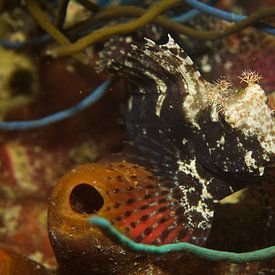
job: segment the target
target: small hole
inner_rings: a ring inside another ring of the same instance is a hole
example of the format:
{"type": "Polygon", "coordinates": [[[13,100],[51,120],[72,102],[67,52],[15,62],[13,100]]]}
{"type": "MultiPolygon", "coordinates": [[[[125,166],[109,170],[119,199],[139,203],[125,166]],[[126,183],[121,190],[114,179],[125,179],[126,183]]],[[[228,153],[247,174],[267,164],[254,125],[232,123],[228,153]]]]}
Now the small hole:
{"type": "Polygon", "coordinates": [[[95,188],[87,184],[80,184],[73,189],[70,196],[70,204],[72,209],[77,212],[83,214],[91,214],[95,213],[101,209],[104,203],[103,197],[101,195],[95,188]]]}
{"type": "Polygon", "coordinates": [[[28,95],[32,94],[32,87],[34,80],[34,78],[32,73],[30,70],[26,69],[19,68],[14,72],[13,73],[10,79],[10,83],[9,83],[11,91],[12,91],[14,95],[28,95]]]}

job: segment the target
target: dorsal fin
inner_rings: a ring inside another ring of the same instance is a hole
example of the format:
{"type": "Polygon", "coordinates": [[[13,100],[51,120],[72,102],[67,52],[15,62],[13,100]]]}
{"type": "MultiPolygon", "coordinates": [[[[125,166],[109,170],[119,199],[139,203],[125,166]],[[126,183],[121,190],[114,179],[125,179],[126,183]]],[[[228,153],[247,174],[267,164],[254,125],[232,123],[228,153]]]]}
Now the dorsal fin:
{"type": "Polygon", "coordinates": [[[198,80],[202,81],[199,72],[195,67],[191,59],[179,46],[169,34],[168,37],[168,42],[162,45],[158,45],[153,41],[145,37],[146,43],[142,45],[132,44],[129,45],[125,37],[125,43],[122,43],[121,38],[118,40],[114,39],[108,42],[107,47],[101,54],[101,59],[98,65],[98,70],[105,70],[119,74],[125,77],[132,77],[136,76],[138,79],[142,75],[147,78],[155,81],[157,77],[163,81],[168,80],[170,75],[179,77],[188,87],[188,83],[190,83],[198,80]]]}
{"type": "MultiPolygon", "coordinates": [[[[131,81],[135,82],[136,87],[132,92],[146,94],[162,94],[158,101],[159,105],[163,102],[166,95],[173,93],[184,95],[183,102],[179,103],[190,123],[197,127],[196,121],[196,117],[200,110],[208,105],[207,93],[206,92],[205,82],[201,77],[190,58],[173,39],[169,34],[168,42],[160,46],[151,40],[145,38],[146,42],[144,45],[129,44],[121,42],[121,37],[118,41],[108,42],[108,47],[101,55],[101,60],[98,64],[100,70],[105,70],[119,75],[131,81]]],[[[158,116],[160,114],[156,112],[158,116]]]]}

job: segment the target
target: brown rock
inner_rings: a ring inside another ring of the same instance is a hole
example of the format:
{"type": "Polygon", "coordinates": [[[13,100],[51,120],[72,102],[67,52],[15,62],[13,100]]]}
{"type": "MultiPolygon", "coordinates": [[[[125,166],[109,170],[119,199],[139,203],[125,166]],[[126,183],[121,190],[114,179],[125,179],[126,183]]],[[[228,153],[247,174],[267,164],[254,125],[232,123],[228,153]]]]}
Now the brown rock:
{"type": "Polygon", "coordinates": [[[0,248],[0,274],[7,275],[45,275],[50,274],[43,266],[25,257],[19,255],[11,251],[7,250],[3,248],[0,248]]]}

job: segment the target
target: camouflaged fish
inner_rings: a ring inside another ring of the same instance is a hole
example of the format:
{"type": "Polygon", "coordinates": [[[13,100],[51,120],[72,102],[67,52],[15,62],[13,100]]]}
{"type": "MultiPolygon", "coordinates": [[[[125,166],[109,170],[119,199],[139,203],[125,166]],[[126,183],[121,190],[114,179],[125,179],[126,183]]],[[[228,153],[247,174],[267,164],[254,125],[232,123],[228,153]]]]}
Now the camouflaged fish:
{"type": "Polygon", "coordinates": [[[213,84],[202,79],[199,72],[195,69],[192,61],[169,35],[169,41],[163,45],[158,45],[147,39],[146,44],[141,46],[129,43],[123,47],[122,41],[116,48],[115,44],[101,55],[100,69],[120,75],[128,80],[131,92],[125,110],[125,118],[131,144],[127,154],[127,159],[144,167],[153,173],[154,178],[150,180],[137,176],[131,189],[125,182],[119,183],[115,196],[118,202],[111,206],[106,216],[118,228],[137,242],[159,245],[184,241],[196,244],[202,244],[206,241],[212,222],[215,204],[224,197],[257,181],[264,173],[267,166],[274,161],[275,151],[274,133],[275,129],[272,110],[268,107],[265,93],[258,84],[259,76],[249,71],[243,73],[240,80],[247,83],[247,87],[243,89],[232,88],[229,82],[222,79],[213,84]]]}

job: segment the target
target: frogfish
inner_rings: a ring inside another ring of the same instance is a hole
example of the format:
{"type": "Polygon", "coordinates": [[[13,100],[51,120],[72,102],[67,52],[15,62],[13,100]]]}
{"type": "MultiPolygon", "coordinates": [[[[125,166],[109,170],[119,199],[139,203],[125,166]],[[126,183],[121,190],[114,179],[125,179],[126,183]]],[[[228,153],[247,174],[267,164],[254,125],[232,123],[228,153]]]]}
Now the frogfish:
{"type": "Polygon", "coordinates": [[[274,114],[268,105],[265,92],[259,84],[260,76],[251,71],[244,71],[239,80],[247,85],[243,88],[233,87],[229,81],[223,78],[211,83],[203,79],[190,58],[169,35],[168,43],[160,45],[148,39],[142,45],[136,44],[130,40],[110,41],[107,48],[102,53],[98,66],[99,70],[106,71],[126,79],[130,90],[128,99],[123,111],[130,141],[122,154],[123,160],[108,167],[116,176],[115,180],[110,176],[104,197],[108,203],[97,214],[110,220],[115,227],[135,242],[158,245],[180,242],[188,242],[202,246],[208,238],[216,205],[223,198],[247,186],[257,185],[270,165],[275,161],[275,135],[274,114]]]}

